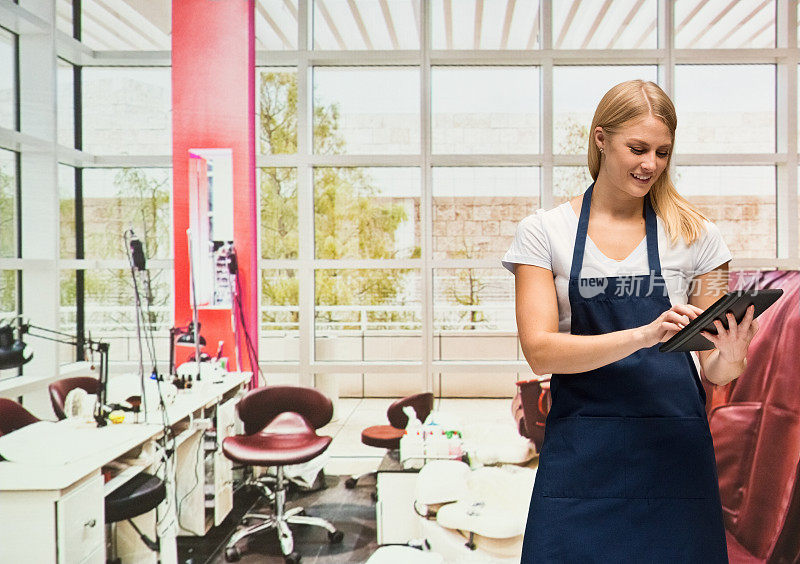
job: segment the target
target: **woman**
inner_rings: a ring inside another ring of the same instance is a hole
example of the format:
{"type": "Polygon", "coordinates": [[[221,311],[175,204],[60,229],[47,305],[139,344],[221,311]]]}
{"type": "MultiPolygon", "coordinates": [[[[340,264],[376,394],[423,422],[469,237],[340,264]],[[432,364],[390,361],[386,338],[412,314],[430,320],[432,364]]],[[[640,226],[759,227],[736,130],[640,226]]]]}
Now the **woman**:
{"type": "MultiPolygon", "coordinates": [[[[523,545],[522,562],[728,562],[712,441],[705,412],[705,394],[691,353],[660,353],[657,348],[727,291],[727,269],[731,255],[717,228],[675,191],[668,173],[678,120],[671,100],[655,83],[636,80],[615,85],[600,101],[590,130],[589,167],[594,182],[584,194],[549,211],[525,217],[503,262],[515,274],[517,323],[523,352],[535,374],[552,373],[552,400],[523,545]]],[[[704,334],[716,347],[699,353],[699,363],[707,380],[721,386],[738,377],[745,367],[747,348],[758,327],[751,308],[740,324],[730,318],[728,331],[717,322],[718,335],[704,334]]]]}

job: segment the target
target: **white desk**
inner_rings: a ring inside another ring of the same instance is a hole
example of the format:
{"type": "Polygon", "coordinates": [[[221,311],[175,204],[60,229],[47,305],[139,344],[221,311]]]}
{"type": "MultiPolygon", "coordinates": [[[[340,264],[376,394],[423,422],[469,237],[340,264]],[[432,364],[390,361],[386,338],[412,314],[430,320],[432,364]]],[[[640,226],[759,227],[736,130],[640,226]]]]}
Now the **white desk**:
{"type": "MultiPolygon", "coordinates": [[[[149,423],[112,425],[98,429],[80,429],[75,432],[97,437],[103,448],[60,465],[8,462],[0,462],[0,562],[28,562],[40,564],[101,564],[105,563],[104,504],[105,487],[101,470],[103,466],[122,457],[135,457],[143,446],[163,434],[160,412],[150,412],[149,423]]],[[[190,439],[202,442],[203,429],[186,425],[190,416],[202,419],[208,407],[217,411],[217,448],[223,436],[232,432],[232,415],[237,392],[250,378],[250,374],[232,374],[219,384],[208,384],[199,389],[179,393],[175,402],[167,407],[167,423],[190,439]]],[[[162,563],[176,562],[174,503],[165,502],[161,505],[172,509],[173,519],[159,517],[163,526],[173,525],[162,539],[162,563]]],[[[184,495],[187,488],[181,484],[182,463],[180,445],[173,466],[178,495],[184,495]]],[[[139,544],[146,558],[155,559],[137,537],[129,545],[139,544]]],[[[205,493],[203,487],[199,488],[200,503],[204,504],[205,493]]],[[[150,523],[142,528],[146,531],[153,531],[152,516],[150,523]]],[[[204,523],[209,522],[204,508],[202,512],[204,523]]],[[[203,534],[208,528],[191,532],[203,534]]],[[[195,507],[187,505],[186,510],[196,511],[195,507]]],[[[72,425],[66,421],[56,425],[72,425]]],[[[212,521],[217,521],[216,509],[212,521]]]]}

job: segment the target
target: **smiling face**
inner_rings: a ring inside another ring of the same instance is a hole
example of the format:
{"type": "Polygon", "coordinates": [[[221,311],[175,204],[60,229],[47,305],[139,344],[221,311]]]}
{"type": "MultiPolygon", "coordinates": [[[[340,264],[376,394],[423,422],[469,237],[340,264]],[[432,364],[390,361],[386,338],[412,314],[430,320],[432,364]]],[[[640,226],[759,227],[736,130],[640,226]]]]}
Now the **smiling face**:
{"type": "Polygon", "coordinates": [[[633,197],[640,198],[645,196],[668,165],[672,146],[672,139],[668,128],[660,119],[647,115],[624,124],[613,134],[607,135],[600,126],[595,129],[595,142],[602,150],[603,156],[601,160],[600,175],[605,177],[603,181],[633,197]]]}

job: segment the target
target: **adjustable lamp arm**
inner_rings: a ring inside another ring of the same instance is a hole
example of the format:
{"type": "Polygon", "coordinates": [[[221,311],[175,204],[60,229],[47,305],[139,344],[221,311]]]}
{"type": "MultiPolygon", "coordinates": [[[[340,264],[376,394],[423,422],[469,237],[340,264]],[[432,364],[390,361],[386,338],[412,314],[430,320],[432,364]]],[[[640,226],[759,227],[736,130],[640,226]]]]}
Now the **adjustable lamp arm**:
{"type": "Polygon", "coordinates": [[[25,334],[45,340],[77,347],[84,346],[90,350],[100,354],[100,391],[98,395],[98,407],[95,416],[99,426],[105,425],[105,419],[102,413],[103,407],[106,403],[109,366],[109,343],[87,339],[79,339],[77,336],[28,323],[20,322],[18,327],[19,339],[25,334]]]}

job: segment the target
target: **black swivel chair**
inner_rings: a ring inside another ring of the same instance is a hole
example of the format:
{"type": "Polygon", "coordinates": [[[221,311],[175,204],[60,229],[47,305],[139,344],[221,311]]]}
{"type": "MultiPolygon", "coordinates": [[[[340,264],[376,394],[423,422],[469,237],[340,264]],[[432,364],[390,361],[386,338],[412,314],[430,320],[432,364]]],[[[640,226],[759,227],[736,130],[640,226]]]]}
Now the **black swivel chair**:
{"type": "MultiPolygon", "coordinates": [[[[245,434],[225,438],[222,443],[222,449],[226,457],[239,464],[277,468],[277,481],[274,493],[274,514],[246,514],[243,521],[259,521],[233,534],[225,550],[226,561],[237,561],[242,556],[236,545],[241,539],[265,530],[276,529],[285,561],[294,564],[300,562],[300,555],[294,551],[294,543],[290,524],[309,525],[326,528],[330,543],[340,543],[344,535],[329,522],[321,518],[305,515],[302,507],[285,508],[286,493],[283,466],[307,462],[322,454],[332,442],[332,437],[316,435],[316,430],[325,425],[331,420],[333,412],[332,403],[328,398],[313,388],[286,386],[265,386],[251,391],[242,398],[237,406],[238,414],[244,425],[245,434]]],[[[264,492],[270,497],[270,492],[264,492]]]]}
{"type": "MultiPolygon", "coordinates": [[[[160,540],[156,529],[155,540],[152,540],[141,531],[131,519],[156,509],[166,497],[166,487],[164,482],[158,477],[148,473],[142,472],[126,482],[105,497],[105,522],[112,525],[118,522],[127,520],[137,533],[145,545],[160,556],[160,540]]],[[[111,562],[119,562],[118,559],[111,562]]]]}

